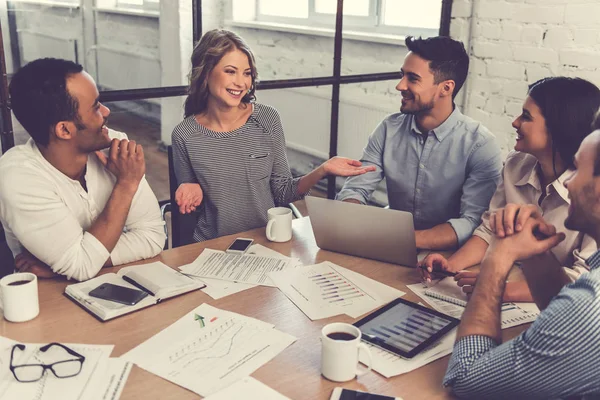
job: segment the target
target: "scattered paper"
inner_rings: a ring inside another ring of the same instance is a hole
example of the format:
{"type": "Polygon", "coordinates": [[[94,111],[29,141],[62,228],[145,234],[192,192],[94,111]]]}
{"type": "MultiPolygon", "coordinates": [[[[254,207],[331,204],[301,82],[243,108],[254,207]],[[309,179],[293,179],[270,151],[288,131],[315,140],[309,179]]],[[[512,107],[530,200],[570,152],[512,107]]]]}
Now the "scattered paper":
{"type": "Polygon", "coordinates": [[[238,283],[242,283],[269,286],[275,286],[268,277],[269,272],[282,270],[296,267],[297,263],[288,258],[264,256],[250,254],[239,255],[211,249],[204,249],[197,259],[192,263],[180,268],[184,273],[202,278],[210,278],[231,281],[238,283]]]}
{"type": "MultiPolygon", "coordinates": [[[[534,303],[505,303],[502,305],[501,320],[501,327],[504,329],[532,322],[536,319],[539,314],[539,310],[534,303]]],[[[425,291],[429,289],[419,283],[406,286],[433,308],[438,311],[458,319],[462,317],[465,307],[426,295],[425,291]]]]}
{"type": "Polygon", "coordinates": [[[205,398],[205,400],[236,400],[240,399],[253,400],[289,400],[289,399],[261,382],[251,377],[247,377],[238,381],[232,385],[222,390],[215,394],[205,398]]]}
{"type": "MultiPolygon", "coordinates": [[[[192,275],[188,275],[191,277],[204,282],[207,286],[201,290],[210,296],[214,299],[218,299],[255,287],[258,285],[243,283],[239,283],[217,279],[195,277],[192,275]]],[[[292,260],[293,264],[298,266],[301,265],[300,260],[287,257],[273,250],[259,244],[253,244],[245,254],[250,254],[278,258],[292,260]]],[[[189,269],[192,264],[181,266],[180,269],[189,269]]]]}
{"type": "Polygon", "coordinates": [[[249,375],[277,355],[297,339],[292,336],[274,329],[273,325],[238,314],[219,309],[203,304],[167,328],[122,356],[123,359],[133,362],[142,368],[176,384],[203,396],[207,396],[232,384],[238,380],[249,375]]]}
{"type": "Polygon", "coordinates": [[[217,279],[205,278],[201,278],[202,280],[207,286],[201,290],[210,296],[214,299],[218,299],[243,291],[252,288],[256,287],[256,285],[226,281],[217,279]]]}
{"type": "Polygon", "coordinates": [[[312,320],[326,318],[342,314],[346,314],[355,318],[368,312],[396,298],[401,297],[405,293],[329,262],[324,262],[319,264],[290,270],[270,273],[270,277],[280,290],[312,320]]]}
{"type": "MultiPolygon", "coordinates": [[[[67,378],[58,378],[48,369],[39,381],[25,383],[17,381],[9,368],[11,351],[16,342],[0,336],[0,365],[6,366],[0,370],[0,398],[26,400],[33,400],[58,399],[65,400],[74,399],[118,399],[120,392],[107,375],[109,366],[109,356],[114,346],[108,345],[64,344],[68,347],[85,356],[81,371],[75,376],[67,378]],[[110,393],[112,386],[113,397],[103,397],[104,393],[110,393]]],[[[73,358],[62,347],[54,346],[43,352],[38,349],[45,344],[25,344],[25,351],[15,350],[14,365],[37,363],[46,364],[73,358]]],[[[125,375],[122,384],[128,377],[125,375]]]]}
{"type": "MultiPolygon", "coordinates": [[[[382,375],[387,378],[402,374],[407,373],[447,355],[451,353],[454,345],[457,330],[455,328],[428,349],[419,354],[411,359],[405,359],[365,341],[364,343],[370,348],[373,359],[373,369],[382,375]]],[[[368,361],[368,357],[363,352],[359,352],[359,360],[366,365],[368,361]]]]}

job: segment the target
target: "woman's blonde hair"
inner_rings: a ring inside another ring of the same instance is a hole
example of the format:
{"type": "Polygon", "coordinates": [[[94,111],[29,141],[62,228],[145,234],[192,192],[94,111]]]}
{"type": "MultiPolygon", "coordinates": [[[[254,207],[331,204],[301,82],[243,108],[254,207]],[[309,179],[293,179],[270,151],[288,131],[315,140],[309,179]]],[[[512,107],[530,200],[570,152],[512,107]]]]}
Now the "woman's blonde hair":
{"type": "Polygon", "coordinates": [[[206,109],[209,92],[208,89],[208,77],[211,72],[225,54],[236,49],[242,51],[248,58],[251,71],[252,84],[249,90],[242,99],[242,103],[249,103],[255,100],[255,89],[257,78],[257,73],[255,59],[253,54],[250,48],[240,36],[233,32],[221,29],[214,29],[204,34],[201,39],[196,45],[193,51],[191,59],[192,67],[189,77],[189,85],[187,91],[188,96],[185,101],[184,110],[185,117],[201,113],[206,109]]]}

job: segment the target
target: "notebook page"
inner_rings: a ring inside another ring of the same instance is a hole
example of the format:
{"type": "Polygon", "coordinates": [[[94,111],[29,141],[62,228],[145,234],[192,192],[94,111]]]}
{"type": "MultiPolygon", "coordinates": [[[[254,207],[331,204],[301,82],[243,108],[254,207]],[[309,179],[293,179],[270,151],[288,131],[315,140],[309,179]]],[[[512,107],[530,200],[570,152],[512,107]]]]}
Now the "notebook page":
{"type": "Polygon", "coordinates": [[[455,302],[464,306],[465,306],[468,299],[467,295],[463,292],[461,287],[457,285],[457,283],[453,277],[446,277],[438,282],[437,284],[427,289],[425,292],[427,295],[451,302],[455,302]]]}
{"type": "Polygon", "coordinates": [[[188,287],[191,288],[199,285],[199,283],[192,279],[169,267],[161,262],[152,263],[136,266],[122,268],[118,273],[119,277],[125,275],[152,292],[160,298],[163,298],[174,292],[177,292],[188,287]]]}

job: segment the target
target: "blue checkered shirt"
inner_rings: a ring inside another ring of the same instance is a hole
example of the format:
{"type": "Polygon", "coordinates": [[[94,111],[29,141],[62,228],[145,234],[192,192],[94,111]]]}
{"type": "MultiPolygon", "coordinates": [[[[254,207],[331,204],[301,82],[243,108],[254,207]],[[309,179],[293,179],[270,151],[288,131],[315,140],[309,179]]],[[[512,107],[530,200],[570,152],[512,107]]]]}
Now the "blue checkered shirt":
{"type": "Polygon", "coordinates": [[[567,398],[600,399],[600,250],[586,260],[591,269],[574,282],[564,287],[539,316],[532,326],[513,340],[498,345],[491,337],[475,335],[462,338],[455,343],[444,381],[444,386],[450,386],[458,397],[482,399],[546,399],[567,398]]]}

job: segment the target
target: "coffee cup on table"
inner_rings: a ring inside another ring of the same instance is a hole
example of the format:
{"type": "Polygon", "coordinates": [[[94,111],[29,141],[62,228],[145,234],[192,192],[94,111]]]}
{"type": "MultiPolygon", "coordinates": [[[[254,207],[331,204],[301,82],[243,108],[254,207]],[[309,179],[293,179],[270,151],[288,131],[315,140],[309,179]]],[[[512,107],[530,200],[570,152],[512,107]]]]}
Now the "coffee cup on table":
{"type": "Polygon", "coordinates": [[[321,332],[322,351],[321,368],[322,375],[329,380],[339,382],[343,382],[351,380],[358,376],[361,376],[371,371],[373,362],[371,353],[369,347],[361,342],[361,331],[355,326],[345,323],[333,323],[325,326],[321,332]],[[366,370],[358,371],[359,353],[361,350],[365,351],[368,357],[369,362],[366,370]]]}
{"type": "Polygon", "coordinates": [[[21,322],[28,321],[36,317],[39,313],[39,307],[37,277],[34,273],[24,272],[22,273],[16,273],[6,276],[0,280],[0,294],[2,301],[3,314],[5,319],[12,322],[21,322]]]}
{"type": "Polygon", "coordinates": [[[268,210],[268,223],[266,229],[266,235],[268,240],[276,242],[285,242],[290,240],[292,236],[292,213],[291,209],[284,207],[275,207],[268,210]]]}

